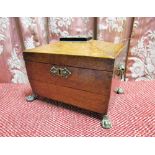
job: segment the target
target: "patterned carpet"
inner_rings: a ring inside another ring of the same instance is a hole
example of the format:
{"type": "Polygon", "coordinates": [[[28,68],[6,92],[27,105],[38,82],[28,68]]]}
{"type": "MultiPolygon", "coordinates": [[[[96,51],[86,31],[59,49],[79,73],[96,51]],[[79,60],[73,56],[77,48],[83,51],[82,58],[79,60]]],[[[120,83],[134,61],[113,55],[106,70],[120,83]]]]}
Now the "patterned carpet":
{"type": "Polygon", "coordinates": [[[37,100],[31,103],[26,102],[25,95],[31,91],[29,85],[19,84],[0,84],[0,136],[92,136],[100,137],[107,136],[155,136],[155,81],[141,81],[139,82],[122,82],[121,85],[125,90],[125,94],[117,95],[115,101],[110,103],[109,107],[108,114],[112,122],[112,128],[107,130],[102,128],[100,124],[100,119],[98,115],[93,113],[82,110],[77,108],[53,101],[51,103],[39,100],[37,100]]]}

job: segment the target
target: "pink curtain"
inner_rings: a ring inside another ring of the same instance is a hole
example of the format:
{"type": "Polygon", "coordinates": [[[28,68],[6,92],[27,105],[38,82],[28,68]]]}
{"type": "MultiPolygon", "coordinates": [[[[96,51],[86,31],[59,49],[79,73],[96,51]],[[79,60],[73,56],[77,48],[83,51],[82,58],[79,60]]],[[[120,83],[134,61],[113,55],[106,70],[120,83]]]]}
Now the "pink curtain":
{"type": "Polygon", "coordinates": [[[132,25],[131,26],[132,20],[131,16],[130,18],[120,17],[111,17],[113,18],[107,17],[101,17],[97,19],[97,39],[106,41],[110,42],[119,43],[123,43],[121,42],[126,43],[128,41],[132,25]]]}
{"type": "Polygon", "coordinates": [[[94,22],[94,18],[92,17],[84,17],[78,18],[80,17],[50,17],[49,19],[48,17],[49,34],[49,41],[55,41],[59,39],[59,37],[64,37],[70,35],[82,35],[93,36],[94,22]]]}
{"type": "Polygon", "coordinates": [[[26,74],[25,66],[24,63],[22,55],[22,50],[23,50],[22,46],[22,42],[20,38],[19,32],[17,28],[16,19],[14,18],[0,18],[0,82],[4,82],[23,83],[27,83],[28,81],[26,74]]]}
{"type": "Polygon", "coordinates": [[[127,73],[126,73],[129,80],[137,80],[135,81],[144,80],[155,79],[155,18],[140,18],[136,17],[134,20],[133,28],[132,33],[132,37],[130,43],[129,53],[128,58],[128,64],[127,73]]]}
{"type": "Polygon", "coordinates": [[[155,78],[155,18],[135,18],[127,17],[129,18],[121,17],[97,17],[49,17],[27,17],[13,18],[1,17],[0,20],[0,82],[24,83],[28,82],[25,66],[23,59],[22,52],[25,49],[32,48],[58,40],[60,36],[78,35],[82,35],[93,36],[94,39],[102,40],[117,43],[123,42],[124,44],[128,45],[130,39],[129,52],[127,62],[127,73],[126,73],[128,80],[146,80],[155,78]]]}
{"type": "Polygon", "coordinates": [[[42,18],[30,17],[23,17],[18,19],[19,21],[19,26],[20,30],[23,40],[24,47],[27,49],[37,47],[35,46],[40,46],[44,44],[47,44],[48,43],[47,32],[48,32],[47,29],[47,18],[41,17],[42,18]]]}

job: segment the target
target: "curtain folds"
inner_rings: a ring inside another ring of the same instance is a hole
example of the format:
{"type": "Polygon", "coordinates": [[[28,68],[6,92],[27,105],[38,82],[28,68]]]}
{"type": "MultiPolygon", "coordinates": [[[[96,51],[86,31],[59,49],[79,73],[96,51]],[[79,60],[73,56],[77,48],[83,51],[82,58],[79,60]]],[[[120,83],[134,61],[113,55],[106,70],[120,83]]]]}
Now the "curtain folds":
{"type": "Polygon", "coordinates": [[[118,17],[58,17],[18,17],[0,17],[0,83],[4,82],[21,83],[28,83],[28,79],[27,76],[24,62],[22,52],[25,49],[33,48],[39,46],[52,42],[57,41],[60,36],[79,35],[84,35],[91,36],[95,39],[113,42],[116,43],[122,43],[127,44],[130,39],[129,50],[129,54],[127,60],[127,73],[126,73],[128,80],[146,80],[155,78],[155,18],[146,18],[118,17]]]}

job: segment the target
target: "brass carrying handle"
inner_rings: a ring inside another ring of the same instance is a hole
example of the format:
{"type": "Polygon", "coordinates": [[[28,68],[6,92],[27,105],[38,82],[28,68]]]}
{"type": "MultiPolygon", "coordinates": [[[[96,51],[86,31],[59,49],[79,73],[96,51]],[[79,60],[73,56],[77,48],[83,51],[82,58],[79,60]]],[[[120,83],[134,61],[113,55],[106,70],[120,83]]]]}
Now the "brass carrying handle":
{"type": "Polygon", "coordinates": [[[69,75],[71,75],[71,73],[66,67],[64,68],[52,66],[52,69],[51,67],[50,72],[55,76],[59,76],[64,78],[68,78],[69,75]]]}
{"type": "Polygon", "coordinates": [[[116,68],[115,66],[115,73],[114,71],[115,75],[116,75],[120,77],[122,81],[123,78],[124,80],[125,68],[123,64],[119,64],[116,68]]]}

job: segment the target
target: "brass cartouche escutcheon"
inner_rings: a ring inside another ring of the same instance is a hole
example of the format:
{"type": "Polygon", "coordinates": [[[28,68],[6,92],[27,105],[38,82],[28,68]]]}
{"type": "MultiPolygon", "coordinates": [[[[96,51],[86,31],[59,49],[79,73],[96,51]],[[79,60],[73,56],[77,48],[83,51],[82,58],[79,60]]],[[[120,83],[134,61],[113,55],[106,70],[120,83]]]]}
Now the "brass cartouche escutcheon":
{"type": "Polygon", "coordinates": [[[57,67],[53,66],[50,70],[51,73],[55,76],[55,75],[66,78],[70,75],[71,75],[71,72],[66,68],[57,67]]]}

